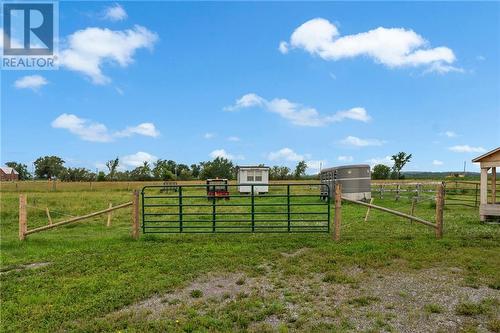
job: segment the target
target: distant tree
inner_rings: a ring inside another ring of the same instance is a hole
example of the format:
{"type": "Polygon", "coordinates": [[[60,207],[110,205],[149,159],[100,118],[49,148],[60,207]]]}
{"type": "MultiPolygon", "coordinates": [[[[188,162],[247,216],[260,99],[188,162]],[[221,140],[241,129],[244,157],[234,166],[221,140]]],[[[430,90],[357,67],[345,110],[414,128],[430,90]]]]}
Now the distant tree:
{"type": "Polygon", "coordinates": [[[199,176],[201,171],[201,166],[198,164],[193,164],[189,167],[191,167],[191,171],[192,177],[196,179],[200,177],[199,176]]]}
{"type": "Polygon", "coordinates": [[[187,180],[187,179],[183,179],[187,177],[188,177],[188,179],[191,177],[191,171],[188,165],[184,164],[178,164],[177,163],[175,175],[176,174],[178,179],[187,180]]]}
{"type": "Polygon", "coordinates": [[[108,169],[108,179],[111,180],[115,180],[115,176],[117,169],[119,165],[119,158],[117,157],[113,160],[108,160],[110,161],[106,162],[106,166],[108,169]]]}
{"type": "Polygon", "coordinates": [[[65,168],[60,174],[59,176],[60,180],[65,181],[88,181],[92,180],[95,174],[94,174],[89,170],[85,168],[65,168]]]}
{"type": "Polygon", "coordinates": [[[153,176],[155,179],[164,180],[175,180],[176,178],[175,172],[177,171],[175,169],[177,165],[174,161],[168,160],[170,161],[159,159],[154,164],[154,166],[152,172],[153,176]]]}
{"type": "Polygon", "coordinates": [[[392,173],[396,180],[397,179],[401,179],[401,171],[406,164],[411,161],[412,155],[413,154],[408,154],[404,152],[400,152],[397,154],[392,156],[392,158],[391,158],[394,162],[394,164],[392,168],[392,173]]]}
{"type": "Polygon", "coordinates": [[[150,167],[149,162],[145,161],[144,161],[142,166],[140,166],[136,168],[130,172],[130,177],[134,180],[142,181],[146,181],[151,180],[152,176],[151,168],[150,167]]]}
{"type": "Polygon", "coordinates": [[[34,162],[35,168],[35,175],[39,178],[50,179],[54,177],[59,177],[60,173],[64,171],[64,165],[65,161],[57,156],[45,156],[39,158],[34,162]]]}
{"type": "Polygon", "coordinates": [[[288,167],[284,166],[274,166],[270,168],[269,173],[269,178],[272,180],[284,180],[289,178],[291,170],[288,167]]]}
{"type": "Polygon", "coordinates": [[[202,168],[200,174],[200,179],[221,178],[234,179],[235,169],[233,163],[229,160],[225,158],[221,157],[216,157],[213,161],[203,162],[201,164],[202,168]]]}
{"type": "Polygon", "coordinates": [[[103,171],[99,171],[97,175],[97,181],[99,182],[104,181],[106,180],[106,176],[104,172],[103,171]]]}
{"type": "Polygon", "coordinates": [[[9,162],[5,163],[5,165],[12,168],[18,172],[19,176],[19,180],[24,180],[31,179],[32,177],[31,173],[29,173],[27,165],[21,163],[15,162],[11,161],[13,162],[9,162]]]}
{"type": "Polygon", "coordinates": [[[391,168],[385,165],[381,164],[378,164],[374,166],[372,174],[372,179],[389,179],[391,172],[391,168]]]}
{"type": "Polygon", "coordinates": [[[305,161],[299,161],[297,165],[294,172],[294,176],[296,179],[300,179],[303,175],[304,176],[307,169],[307,165],[305,161]]]}

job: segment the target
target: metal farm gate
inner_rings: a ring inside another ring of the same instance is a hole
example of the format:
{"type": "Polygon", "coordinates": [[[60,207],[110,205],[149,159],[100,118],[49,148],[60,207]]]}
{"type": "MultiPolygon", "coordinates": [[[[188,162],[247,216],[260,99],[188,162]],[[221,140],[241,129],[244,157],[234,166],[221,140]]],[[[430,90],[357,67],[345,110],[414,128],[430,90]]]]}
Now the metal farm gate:
{"type": "Polygon", "coordinates": [[[255,188],[260,184],[242,184],[251,187],[250,194],[239,194],[237,184],[227,185],[228,192],[227,197],[216,197],[212,195],[207,195],[209,185],[193,185],[145,186],[142,190],[142,233],[287,233],[330,232],[330,195],[322,201],[320,194],[320,184],[289,183],[291,184],[269,184],[269,193],[263,194],[254,193],[255,188]]]}

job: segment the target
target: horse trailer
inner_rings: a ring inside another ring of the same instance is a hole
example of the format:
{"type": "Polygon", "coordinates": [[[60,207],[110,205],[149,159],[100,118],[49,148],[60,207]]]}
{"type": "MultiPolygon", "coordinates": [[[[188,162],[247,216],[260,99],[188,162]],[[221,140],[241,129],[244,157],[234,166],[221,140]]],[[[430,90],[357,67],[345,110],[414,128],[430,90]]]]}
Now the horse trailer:
{"type": "Polygon", "coordinates": [[[369,165],[347,165],[345,166],[341,166],[323,169],[320,174],[320,183],[325,184],[329,186],[321,186],[321,196],[323,199],[328,197],[328,187],[330,191],[330,197],[334,199],[335,190],[335,186],[337,182],[342,185],[342,196],[354,200],[371,200],[371,174],[369,165]]]}

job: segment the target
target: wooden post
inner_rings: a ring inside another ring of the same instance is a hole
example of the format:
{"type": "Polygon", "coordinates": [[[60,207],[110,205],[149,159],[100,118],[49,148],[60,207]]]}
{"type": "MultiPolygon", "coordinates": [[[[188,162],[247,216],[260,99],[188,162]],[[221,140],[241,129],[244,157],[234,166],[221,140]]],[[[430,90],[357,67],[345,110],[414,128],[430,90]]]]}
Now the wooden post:
{"type": "MultiPolygon", "coordinates": [[[[487,204],[488,199],[487,197],[488,177],[488,169],[490,168],[482,167],[481,166],[480,186],[480,207],[485,204],[487,204]]],[[[481,214],[481,207],[480,210],[480,221],[485,221],[486,217],[485,215],[481,214]]]]}
{"type": "MultiPolygon", "coordinates": [[[[111,226],[111,222],[112,212],[110,212],[112,211],[108,212],[107,218],[107,222],[106,226],[109,227],[111,226]]],[[[109,203],[109,207],[107,208],[112,208],[112,203],[109,203]]]]}
{"type": "Polygon", "coordinates": [[[46,214],[49,221],[49,225],[52,225],[52,221],[49,209],[50,208],[46,207],[46,214]]]}
{"type": "MultiPolygon", "coordinates": [[[[369,214],[371,210],[371,207],[368,207],[367,210],[364,221],[367,222],[369,217],[369,214]]],[[[373,204],[374,200],[374,198],[371,198],[370,200],[370,204],[373,204]]]]}
{"type": "Polygon", "coordinates": [[[397,184],[396,187],[396,201],[399,201],[400,197],[400,184],[397,184]]]}
{"type": "Polygon", "coordinates": [[[340,237],[341,215],[341,203],[342,199],[341,194],[341,184],[336,183],[335,188],[335,205],[334,226],[334,240],[336,241],[340,241],[340,237]]]}
{"type": "MultiPolygon", "coordinates": [[[[414,214],[416,203],[416,198],[412,198],[412,201],[410,215],[413,216],[414,216],[414,214]]],[[[413,221],[413,219],[410,219],[411,224],[413,221]]]]}
{"type": "Polygon", "coordinates": [[[19,197],[19,240],[25,240],[26,236],[27,226],[27,196],[24,194],[20,194],[19,197]]]}
{"type": "Polygon", "coordinates": [[[444,185],[442,182],[438,187],[436,193],[436,225],[435,230],[436,238],[440,239],[443,235],[443,220],[444,198],[444,185]]]}
{"type": "Polygon", "coordinates": [[[492,167],[492,183],[491,187],[492,195],[492,204],[496,204],[496,167],[492,167]]]}
{"type": "Polygon", "coordinates": [[[135,240],[139,238],[139,191],[134,189],[133,193],[132,204],[132,236],[135,240]]]}

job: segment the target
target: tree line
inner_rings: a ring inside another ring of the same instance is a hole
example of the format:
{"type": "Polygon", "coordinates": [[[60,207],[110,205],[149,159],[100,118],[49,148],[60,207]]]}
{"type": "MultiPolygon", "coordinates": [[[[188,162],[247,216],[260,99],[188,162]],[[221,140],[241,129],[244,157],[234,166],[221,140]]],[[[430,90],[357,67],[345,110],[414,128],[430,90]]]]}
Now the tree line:
{"type": "MultiPolygon", "coordinates": [[[[37,158],[34,162],[34,174],[30,173],[26,164],[15,162],[7,162],[6,166],[11,167],[18,172],[20,180],[39,179],[57,179],[63,181],[132,181],[169,180],[203,180],[213,178],[224,178],[232,180],[236,178],[236,167],[233,162],[225,158],[219,157],[212,160],[189,165],[176,162],[172,160],[160,159],[152,163],[144,161],[143,164],[131,170],[124,170],[120,168],[120,160],[118,157],[106,162],[106,171],[102,171],[94,172],[89,169],[80,167],[66,167],[65,162],[61,157],[55,156],[46,156],[37,158]]],[[[306,174],[307,165],[305,161],[299,161],[294,170],[284,166],[274,166],[270,168],[269,177],[273,180],[300,179],[307,177],[306,174]]]]}
{"type": "MultiPolygon", "coordinates": [[[[37,179],[58,179],[62,181],[138,181],[161,180],[203,180],[213,178],[224,178],[232,180],[236,178],[236,167],[233,162],[225,158],[218,157],[210,161],[201,162],[189,165],[176,162],[172,160],[160,159],[152,163],[145,161],[139,166],[131,170],[121,170],[119,157],[106,162],[106,171],[93,172],[89,169],[80,167],[66,167],[63,159],[57,156],[43,156],[34,161],[34,175],[30,173],[26,164],[15,162],[7,162],[6,166],[11,167],[18,172],[20,180],[37,179]]],[[[411,160],[412,154],[400,152],[392,156],[393,166],[389,167],[382,164],[375,165],[372,171],[372,179],[403,179],[402,168],[411,160]]],[[[269,179],[274,180],[289,180],[309,178],[313,180],[316,176],[306,176],[307,165],[305,161],[299,161],[293,170],[285,166],[272,166],[269,171],[269,179]]]]}

